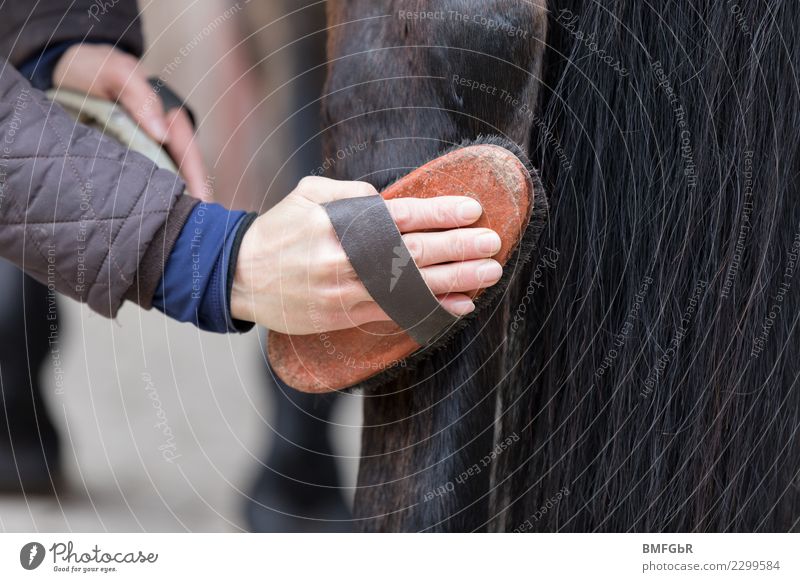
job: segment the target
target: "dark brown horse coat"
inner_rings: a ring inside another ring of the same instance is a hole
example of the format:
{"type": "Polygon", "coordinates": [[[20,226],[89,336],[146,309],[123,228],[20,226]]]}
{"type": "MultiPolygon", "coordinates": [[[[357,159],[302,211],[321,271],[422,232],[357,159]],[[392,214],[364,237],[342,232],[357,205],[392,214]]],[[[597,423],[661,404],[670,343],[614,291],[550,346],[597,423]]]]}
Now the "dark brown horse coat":
{"type": "MultiPolygon", "coordinates": [[[[501,135],[529,150],[538,100],[546,20],[542,5],[532,2],[489,1],[479,3],[461,0],[437,2],[355,0],[329,3],[329,73],[324,102],[326,157],[337,160],[330,177],[367,180],[380,188],[450,147],[482,135],[501,135]],[[368,145],[352,155],[336,155],[360,144],[368,145]]],[[[492,420],[497,386],[504,374],[505,347],[494,322],[509,319],[507,302],[494,312],[491,323],[479,321],[436,357],[366,397],[362,457],[355,512],[361,529],[391,531],[427,528],[470,530],[486,519],[489,469],[472,476],[459,490],[456,510],[439,497],[425,500],[438,485],[444,486],[494,447],[495,437],[492,420]],[[445,417],[457,419],[456,424],[434,431],[445,417]]]]}

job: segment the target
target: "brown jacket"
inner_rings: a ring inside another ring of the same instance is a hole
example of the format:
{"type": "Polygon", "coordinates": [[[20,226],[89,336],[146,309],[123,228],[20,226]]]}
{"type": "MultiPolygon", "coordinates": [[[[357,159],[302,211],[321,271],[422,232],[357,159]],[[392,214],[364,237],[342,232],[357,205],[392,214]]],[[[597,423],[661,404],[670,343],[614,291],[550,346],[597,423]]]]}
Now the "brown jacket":
{"type": "Polygon", "coordinates": [[[134,53],[140,52],[142,43],[135,1],[125,0],[39,0],[38,4],[25,2],[5,2],[0,9],[0,55],[9,60],[0,62],[0,254],[49,287],[88,304],[95,311],[113,318],[124,300],[131,299],[148,309],[168,255],[196,201],[182,195],[184,184],[176,175],[156,168],[149,160],[75,121],[28,84],[12,66],[38,54],[46,45],[72,38],[118,41],[134,53]]]}

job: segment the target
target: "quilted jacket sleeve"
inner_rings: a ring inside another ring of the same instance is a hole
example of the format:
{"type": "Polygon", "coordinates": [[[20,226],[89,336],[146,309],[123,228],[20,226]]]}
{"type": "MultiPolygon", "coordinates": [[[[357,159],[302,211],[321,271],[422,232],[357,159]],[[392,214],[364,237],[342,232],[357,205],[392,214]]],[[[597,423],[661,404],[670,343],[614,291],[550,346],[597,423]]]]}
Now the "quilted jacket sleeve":
{"type": "Polygon", "coordinates": [[[103,315],[113,317],[126,297],[148,308],[172,247],[196,201],[182,195],[184,184],[176,175],[157,168],[147,159],[73,120],[36,90],[7,62],[0,61],[0,254],[52,289],[84,302],[103,315]]]}

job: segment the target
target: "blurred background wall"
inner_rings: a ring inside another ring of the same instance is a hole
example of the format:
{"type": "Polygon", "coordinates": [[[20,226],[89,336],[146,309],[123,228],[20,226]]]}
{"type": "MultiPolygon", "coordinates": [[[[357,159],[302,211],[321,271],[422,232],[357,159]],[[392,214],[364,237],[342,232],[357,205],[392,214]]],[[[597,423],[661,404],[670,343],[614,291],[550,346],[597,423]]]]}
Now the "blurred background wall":
{"type": "Polygon", "coordinates": [[[234,207],[264,211],[293,188],[299,175],[307,174],[317,165],[309,166],[307,161],[317,155],[318,141],[313,139],[318,132],[318,87],[324,77],[324,61],[318,47],[324,43],[324,2],[309,0],[206,0],[202,1],[173,0],[140,2],[148,48],[144,61],[151,72],[158,74],[182,93],[194,109],[199,121],[198,138],[215,180],[217,200],[234,207]]]}

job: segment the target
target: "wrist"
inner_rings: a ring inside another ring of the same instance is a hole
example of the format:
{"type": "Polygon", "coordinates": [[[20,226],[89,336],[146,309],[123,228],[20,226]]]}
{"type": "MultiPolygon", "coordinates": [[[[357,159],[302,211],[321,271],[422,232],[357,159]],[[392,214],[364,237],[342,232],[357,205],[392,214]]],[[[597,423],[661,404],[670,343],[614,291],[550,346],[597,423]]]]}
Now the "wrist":
{"type": "Polygon", "coordinates": [[[241,226],[248,217],[244,211],[231,211],[220,205],[211,203],[198,203],[192,210],[171,252],[153,299],[153,306],[172,318],[184,322],[189,322],[204,330],[220,333],[248,331],[253,326],[233,321],[229,307],[229,277],[233,246],[241,226]]]}
{"type": "Polygon", "coordinates": [[[239,290],[243,283],[241,274],[238,275],[239,285],[237,290],[237,276],[240,259],[246,263],[252,263],[252,259],[247,254],[253,252],[253,244],[251,239],[246,246],[244,241],[258,217],[254,211],[242,218],[233,239],[229,259],[227,275],[227,284],[228,310],[233,327],[240,331],[248,331],[255,321],[253,305],[249,306],[251,316],[247,317],[247,306],[244,302],[242,294],[239,290]],[[244,315],[241,318],[238,314],[244,315]],[[236,311],[233,310],[236,305],[236,311]]]}
{"type": "Polygon", "coordinates": [[[242,229],[241,239],[236,256],[231,258],[232,277],[229,277],[230,290],[229,299],[230,312],[232,319],[241,321],[256,322],[256,313],[254,279],[254,274],[257,270],[260,252],[258,240],[258,228],[252,227],[255,219],[242,229]]]}
{"type": "Polygon", "coordinates": [[[55,71],[58,66],[64,59],[64,55],[74,46],[80,44],[81,40],[68,40],[53,45],[43,49],[38,55],[29,59],[20,65],[19,70],[31,83],[34,88],[42,91],[46,91],[54,86],[55,71]]]}

